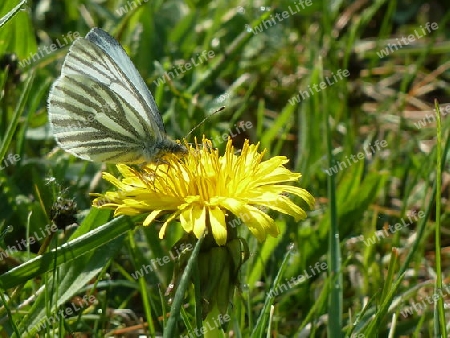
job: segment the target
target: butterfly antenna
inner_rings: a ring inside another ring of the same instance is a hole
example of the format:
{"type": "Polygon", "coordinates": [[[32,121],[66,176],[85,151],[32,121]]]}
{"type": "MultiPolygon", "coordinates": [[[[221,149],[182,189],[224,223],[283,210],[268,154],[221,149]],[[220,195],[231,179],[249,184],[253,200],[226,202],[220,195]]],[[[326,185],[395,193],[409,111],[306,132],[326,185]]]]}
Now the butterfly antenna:
{"type": "Polygon", "coordinates": [[[191,135],[193,131],[194,131],[200,126],[207,120],[216,114],[220,112],[225,109],[225,106],[222,106],[210,115],[207,116],[191,130],[185,137],[187,139],[189,135],[191,135]]]}

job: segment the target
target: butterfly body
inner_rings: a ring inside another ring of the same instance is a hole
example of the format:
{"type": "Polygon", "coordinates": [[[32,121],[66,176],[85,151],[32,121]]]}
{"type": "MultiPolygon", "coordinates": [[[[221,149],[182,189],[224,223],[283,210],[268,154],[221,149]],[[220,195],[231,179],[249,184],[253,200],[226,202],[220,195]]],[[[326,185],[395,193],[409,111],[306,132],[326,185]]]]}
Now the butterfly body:
{"type": "Polygon", "coordinates": [[[171,140],[166,135],[163,122],[153,97],[128,56],[117,41],[101,29],[94,28],[83,38],[78,38],[70,48],[61,71],[61,75],[55,82],[50,91],[48,102],[48,108],[51,127],[57,142],[62,148],[80,158],[97,162],[137,164],[154,161],[168,152],[177,153],[186,153],[186,147],[171,140]]]}

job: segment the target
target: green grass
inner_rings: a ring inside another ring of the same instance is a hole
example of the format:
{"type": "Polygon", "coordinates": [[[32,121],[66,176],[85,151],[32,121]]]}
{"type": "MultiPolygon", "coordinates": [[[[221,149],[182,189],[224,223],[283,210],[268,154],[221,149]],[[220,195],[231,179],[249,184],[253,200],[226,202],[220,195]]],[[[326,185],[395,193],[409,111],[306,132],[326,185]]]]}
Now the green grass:
{"type": "MultiPolygon", "coordinates": [[[[83,37],[94,25],[104,29],[119,39],[153,93],[171,138],[180,139],[221,105],[227,108],[207,120],[189,136],[189,142],[206,134],[223,153],[222,135],[233,133],[243,120],[252,126],[231,139],[239,149],[247,138],[267,149],[267,158],[281,154],[290,158],[289,169],[303,174],[299,183],[316,197],[316,206],[301,223],[272,212],[282,235],[259,244],[242,225],[238,234],[249,242],[250,259],[241,267],[239,288],[228,311],[230,319],[223,328],[235,337],[437,337],[448,335],[450,319],[444,304],[450,299],[449,274],[450,156],[449,115],[445,109],[450,97],[449,33],[450,5],[421,1],[378,1],[368,2],[312,0],[311,5],[298,11],[293,2],[185,1],[145,1],[123,16],[118,13],[133,1],[38,1],[18,7],[20,0],[4,0],[0,7],[0,226],[13,228],[0,240],[0,328],[4,337],[64,337],[82,333],[95,337],[138,334],[160,337],[173,315],[165,293],[172,276],[173,262],[135,279],[135,273],[153,259],[164,257],[183,234],[181,227],[172,224],[164,240],[158,240],[159,223],[146,228],[139,226],[140,219],[121,217],[113,219],[110,212],[91,207],[91,192],[104,192],[113,188],[101,178],[101,171],[116,171],[115,167],[83,161],[57,148],[49,127],[46,102],[50,86],[59,74],[61,65],[75,32],[83,37]],[[48,236],[55,209],[64,199],[77,202],[77,225],[48,236]],[[214,56],[158,86],[160,76],[196,59],[203,52],[214,51],[214,56]],[[412,44],[398,46],[381,59],[376,53],[412,33],[420,36],[412,44]],[[434,121],[422,120],[435,112],[435,98],[440,106],[442,119],[439,134],[434,121]],[[37,233],[40,239],[15,251],[8,249],[37,233]],[[287,281],[304,274],[301,284],[286,288],[287,281]],[[424,35],[425,23],[437,22],[438,28],[424,35]],[[411,224],[398,226],[414,211],[424,217],[411,217],[411,224]],[[254,29],[268,20],[276,23],[258,32],[254,29]],[[327,170],[341,163],[342,170],[328,176],[327,170]],[[311,94],[291,105],[299,91],[311,94]],[[44,48],[58,42],[62,47],[47,53],[44,48]],[[334,78],[338,79],[320,90],[320,83],[334,78]],[[338,71],[348,70],[349,76],[337,77],[338,71]],[[376,142],[385,141],[386,147],[375,147],[376,142]],[[13,52],[22,65],[10,59],[13,52]],[[376,150],[370,154],[363,152],[371,146],[376,150]],[[283,19],[282,11],[294,11],[283,19]]],[[[196,329],[194,292],[189,288],[172,336],[186,335],[196,329]]]]}

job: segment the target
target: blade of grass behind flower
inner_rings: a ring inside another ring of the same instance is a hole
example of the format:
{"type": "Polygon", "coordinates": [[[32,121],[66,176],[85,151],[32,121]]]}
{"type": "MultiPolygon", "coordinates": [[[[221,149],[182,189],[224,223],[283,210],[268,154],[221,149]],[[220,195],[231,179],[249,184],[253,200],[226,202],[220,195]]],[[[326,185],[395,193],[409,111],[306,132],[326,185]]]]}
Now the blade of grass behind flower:
{"type": "Polygon", "coordinates": [[[28,63],[32,64],[32,55],[37,52],[35,32],[33,25],[32,16],[30,13],[33,10],[26,8],[31,6],[26,4],[27,1],[22,1],[16,6],[19,0],[4,0],[0,2],[0,16],[5,15],[0,20],[0,47],[0,55],[4,53],[13,53],[23,61],[18,64],[21,68],[22,73],[27,67],[25,65],[28,63]],[[15,13],[11,16],[9,15],[13,12],[15,13]],[[5,14],[8,10],[9,14],[5,14]]]}
{"type": "MultiPolygon", "coordinates": [[[[376,45],[373,52],[372,57],[369,57],[369,69],[373,69],[379,61],[379,58],[375,51],[378,51],[384,47],[384,42],[385,42],[384,38],[389,36],[389,31],[391,31],[394,24],[392,17],[395,13],[396,2],[388,2],[386,12],[384,17],[381,23],[381,27],[378,35],[378,39],[375,40],[376,45]]],[[[346,56],[351,54],[350,53],[346,54],[346,56]]]]}
{"type": "Polygon", "coordinates": [[[264,120],[265,102],[263,99],[259,99],[261,100],[258,100],[258,104],[256,114],[256,123],[257,121],[256,130],[256,135],[257,139],[261,140],[263,136],[264,120]]]}
{"type": "Polygon", "coordinates": [[[264,333],[268,326],[267,322],[269,318],[270,312],[270,307],[274,304],[275,298],[270,295],[270,291],[275,290],[279,287],[284,271],[286,268],[290,255],[292,255],[293,245],[287,250],[281,263],[280,267],[273,283],[273,285],[269,292],[266,294],[265,299],[264,305],[261,310],[258,318],[256,323],[250,336],[251,338],[262,337],[264,333]]]}
{"type": "Polygon", "coordinates": [[[388,272],[383,291],[380,298],[381,305],[377,310],[374,318],[367,318],[366,322],[362,321],[362,325],[364,326],[368,324],[367,328],[362,332],[368,337],[374,337],[378,335],[380,330],[381,324],[385,317],[389,309],[390,304],[391,304],[395,294],[402,281],[403,276],[399,276],[396,281],[394,278],[394,271],[398,262],[399,255],[396,249],[392,249],[391,258],[388,269],[388,272]]]}
{"type": "MultiPolygon", "coordinates": [[[[153,337],[155,334],[155,330],[153,321],[152,317],[151,308],[149,301],[149,296],[147,292],[147,288],[145,275],[141,275],[138,279],[139,289],[141,293],[141,297],[145,313],[146,318],[148,325],[148,331],[153,337]]],[[[130,249],[131,257],[133,257],[134,268],[138,271],[140,266],[141,268],[145,264],[144,259],[142,256],[142,252],[136,248],[136,243],[134,239],[134,234],[129,231],[128,238],[128,242],[130,249]]]]}
{"type": "Polygon", "coordinates": [[[324,282],[324,286],[321,291],[320,294],[314,302],[313,306],[310,309],[307,315],[300,325],[295,336],[297,337],[304,336],[305,332],[305,328],[309,323],[312,328],[309,333],[313,338],[313,332],[316,326],[314,322],[318,315],[322,314],[322,310],[326,310],[330,289],[333,282],[329,274],[324,282]]]}
{"type": "Polygon", "coordinates": [[[292,118],[295,110],[295,105],[287,104],[283,109],[274,122],[268,130],[266,129],[262,136],[261,141],[262,148],[267,148],[272,149],[273,154],[279,154],[288,133],[292,126],[293,120],[292,118]],[[276,138],[276,146],[273,148],[272,143],[276,138]]]}
{"type": "MultiPolygon", "coordinates": [[[[442,277],[441,254],[441,202],[442,180],[442,169],[441,165],[442,159],[442,138],[441,113],[438,102],[435,98],[435,104],[437,123],[437,127],[436,160],[436,214],[435,241],[435,255],[437,279],[436,278],[435,293],[438,289],[442,290],[442,277]]],[[[436,335],[447,337],[445,312],[444,307],[444,301],[442,297],[439,297],[437,304],[437,308],[439,315],[440,332],[435,332],[436,335]]]]}
{"type": "MultiPolygon", "coordinates": [[[[16,335],[17,337],[21,337],[17,326],[15,320],[11,320],[5,324],[4,323],[4,328],[10,335],[13,331],[16,335]]],[[[12,312],[11,311],[9,307],[8,301],[6,300],[3,292],[0,292],[0,294],[1,302],[4,307],[8,317],[13,318],[12,312]]]]}
{"type": "Polygon", "coordinates": [[[19,119],[25,108],[26,103],[31,90],[34,79],[34,72],[32,72],[26,82],[20,98],[18,103],[16,106],[12,119],[9,124],[5,135],[2,139],[2,142],[0,146],[0,159],[3,159],[8,149],[11,142],[19,121],[19,119]]]}
{"type": "MultiPolygon", "coordinates": [[[[436,192],[437,186],[437,182],[435,179],[433,182],[432,193],[430,198],[426,207],[421,208],[422,210],[425,209],[425,217],[421,218],[418,224],[417,231],[416,240],[412,244],[411,248],[400,269],[399,274],[402,275],[406,271],[410,264],[412,259],[417,252],[420,243],[421,243],[427,239],[424,235],[425,230],[427,221],[431,212],[432,207],[435,202],[436,192]]],[[[441,166],[440,170],[442,171],[445,166],[445,162],[448,155],[450,151],[450,134],[448,132],[441,162],[441,166]]],[[[424,190],[427,191],[431,183],[430,180],[426,180],[424,190]]],[[[433,158],[432,153],[429,158],[433,158]]]]}
{"type": "MultiPolygon", "coordinates": [[[[312,178],[316,176],[316,172],[322,168],[314,167],[312,164],[320,163],[324,153],[323,138],[323,130],[317,126],[322,125],[327,116],[322,113],[322,106],[320,100],[320,95],[314,95],[310,98],[299,103],[295,115],[297,122],[297,127],[298,131],[297,136],[298,141],[297,150],[297,155],[295,159],[295,168],[302,173],[302,181],[309,182],[312,178]]],[[[311,69],[310,76],[299,83],[299,90],[307,90],[307,86],[312,84],[311,79],[313,78],[318,79],[317,74],[317,68],[314,61],[311,61],[301,66],[311,69]]],[[[316,60],[321,53],[318,46],[312,46],[310,51],[311,55],[311,60],[316,60]]],[[[333,90],[333,86],[328,89],[333,90]]]]}
{"type": "Polygon", "coordinates": [[[46,79],[38,88],[34,87],[31,92],[31,96],[29,96],[28,113],[23,123],[21,123],[20,128],[16,131],[17,135],[15,138],[16,142],[15,153],[22,155],[25,151],[25,147],[27,131],[29,131],[29,126],[31,121],[36,121],[39,115],[46,115],[44,114],[39,114],[41,103],[45,101],[45,97],[48,95],[48,91],[51,83],[51,79],[46,79]]]}
{"type": "MultiPolygon", "coordinates": [[[[276,248],[282,240],[282,236],[281,235],[276,238],[269,237],[263,242],[258,251],[257,255],[254,255],[254,260],[247,263],[249,264],[244,264],[243,267],[245,269],[251,270],[247,276],[247,282],[251,290],[255,287],[257,283],[264,275],[265,267],[269,260],[272,256],[276,248]]],[[[276,224],[279,228],[281,233],[283,233],[286,227],[286,224],[280,222],[276,224]]],[[[249,242],[251,239],[249,236],[248,238],[249,242]]]]}
{"type": "Polygon", "coordinates": [[[1,18],[0,19],[0,28],[4,25],[16,15],[27,2],[27,0],[22,0],[21,2],[12,9],[4,16],[1,18]]]}
{"type": "Polygon", "coordinates": [[[401,283],[402,275],[394,281],[395,271],[399,256],[396,249],[392,249],[391,258],[388,269],[388,273],[384,285],[384,289],[373,295],[358,316],[353,322],[347,331],[347,336],[352,336],[356,334],[363,334],[367,337],[374,337],[378,335],[381,324],[389,310],[396,292],[401,283]]]}
{"type": "MultiPolygon", "coordinates": [[[[340,245],[340,238],[337,207],[335,175],[328,175],[327,180],[330,217],[330,229],[328,233],[329,242],[328,261],[329,274],[333,277],[334,281],[331,286],[328,313],[329,314],[328,333],[328,337],[341,337],[342,333],[343,321],[342,316],[343,308],[342,273],[340,245]]],[[[323,111],[325,111],[324,128],[326,132],[327,153],[329,169],[336,164],[334,159],[332,146],[330,122],[332,115],[327,104],[327,98],[326,91],[322,91],[321,94],[323,106],[323,111]]],[[[322,60],[320,57],[318,65],[320,74],[319,80],[323,80],[323,67],[322,60]]],[[[319,82],[317,79],[315,82],[319,82]]]]}
{"type": "Polygon", "coordinates": [[[186,267],[184,271],[176,291],[173,302],[171,308],[169,320],[167,321],[167,325],[165,328],[163,338],[172,338],[175,334],[181,307],[183,301],[185,296],[185,293],[189,285],[191,279],[191,275],[194,269],[201,246],[204,239],[203,235],[197,242],[189,259],[186,267]]]}
{"type": "Polygon", "coordinates": [[[380,292],[379,290],[372,296],[362,310],[358,314],[358,315],[352,322],[347,325],[348,327],[346,333],[346,337],[350,337],[354,336],[354,332],[358,332],[362,330],[362,328],[366,326],[372,319],[374,314],[376,310],[376,305],[374,306],[372,305],[377,303],[377,298],[380,292]]]}

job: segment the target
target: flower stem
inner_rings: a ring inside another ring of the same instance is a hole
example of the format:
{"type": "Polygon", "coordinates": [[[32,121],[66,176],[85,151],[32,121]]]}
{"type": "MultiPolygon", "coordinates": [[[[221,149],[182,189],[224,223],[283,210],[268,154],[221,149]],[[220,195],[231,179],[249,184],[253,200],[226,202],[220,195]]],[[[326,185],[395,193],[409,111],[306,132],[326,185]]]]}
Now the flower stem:
{"type": "Polygon", "coordinates": [[[175,336],[175,332],[180,314],[180,310],[184,297],[186,291],[188,287],[193,269],[199,253],[204,237],[203,235],[197,242],[191,256],[188,261],[186,268],[184,271],[179,284],[177,288],[173,302],[171,308],[170,316],[168,320],[166,329],[165,329],[163,337],[167,338],[171,338],[175,336]]]}

